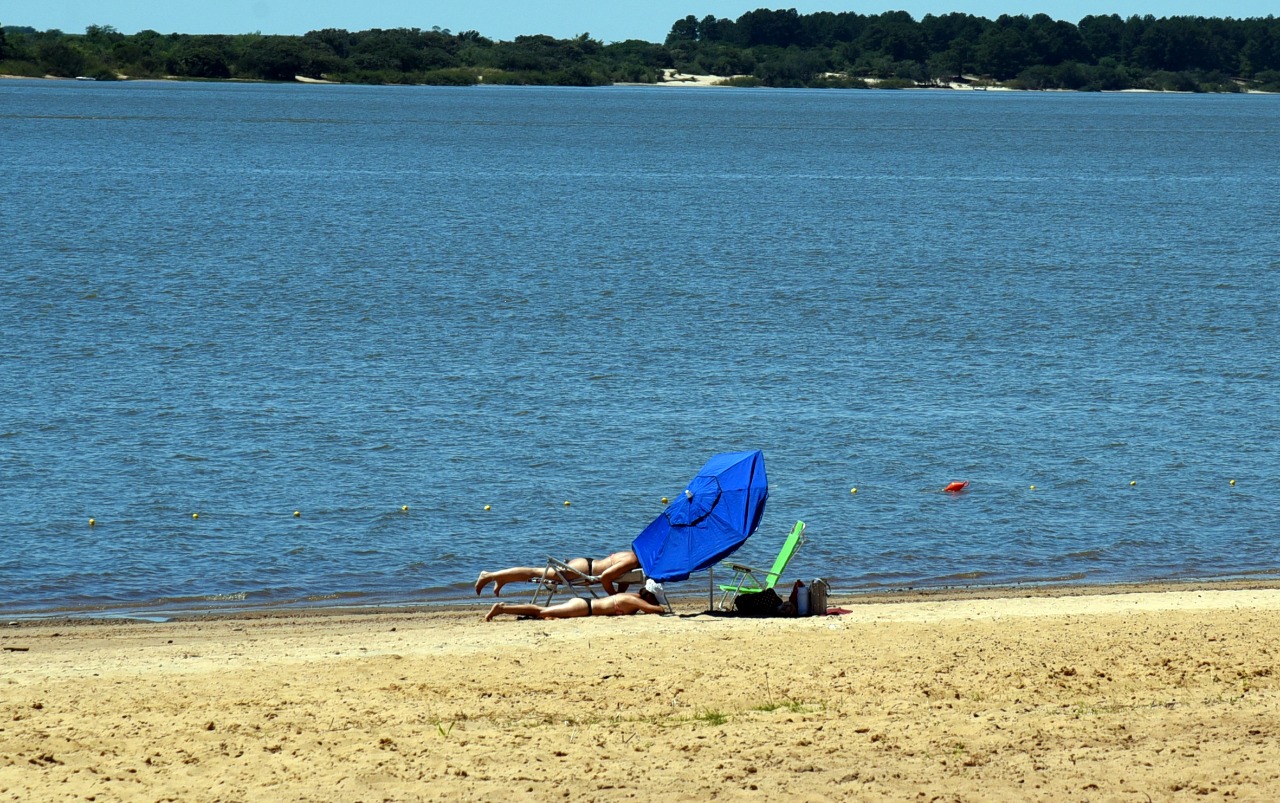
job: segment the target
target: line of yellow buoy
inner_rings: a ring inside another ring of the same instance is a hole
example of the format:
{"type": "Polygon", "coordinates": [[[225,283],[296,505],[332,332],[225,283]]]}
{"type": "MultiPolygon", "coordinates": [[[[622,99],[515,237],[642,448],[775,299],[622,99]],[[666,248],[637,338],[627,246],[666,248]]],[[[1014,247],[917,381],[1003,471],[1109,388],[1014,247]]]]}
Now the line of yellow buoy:
{"type": "MultiPolygon", "coordinates": [[[[962,486],[958,483],[953,483],[943,490],[964,490],[967,483],[962,486]]],[[[1130,487],[1137,487],[1137,480],[1132,480],[1128,483],[1130,487]]],[[[850,490],[850,494],[858,494],[858,488],[853,486],[850,490]]],[[[1233,487],[1236,486],[1236,479],[1229,479],[1228,484],[1233,487]]],[[[1029,490],[1033,491],[1037,490],[1037,486],[1033,484],[1029,486],[1029,490]]],[[[665,504],[666,500],[664,497],[663,501],[665,504]]]]}
{"type": "MultiPolygon", "coordinates": [[[[88,526],[95,527],[98,523],[97,518],[88,518],[88,526]]],[[[402,505],[399,510],[404,513],[408,513],[411,508],[407,505],[402,505]]],[[[300,518],[302,514],[300,510],[294,510],[292,514],[293,518],[300,518]]],[[[200,512],[193,512],[191,516],[193,520],[198,520],[200,516],[200,512]]],[[[849,489],[851,495],[855,495],[859,492],[857,487],[853,487],[849,489]]],[[[669,498],[664,496],[660,500],[663,505],[669,504],[669,498]]],[[[492,510],[491,504],[485,504],[482,509],[487,512],[492,510]]],[[[1137,487],[1137,481],[1132,479],[1129,483],[1129,487],[1137,487]]],[[[567,508],[571,506],[571,500],[565,500],[562,505],[567,508]]],[[[1236,486],[1236,479],[1229,479],[1229,485],[1233,487],[1236,486]]],[[[1037,486],[1033,484],[1029,486],[1029,490],[1033,491],[1037,490],[1037,486]]]]}
{"type": "MultiPolygon", "coordinates": [[[[88,519],[88,526],[93,527],[97,526],[98,522],[96,518],[92,517],[88,519]]],[[[300,510],[294,510],[291,517],[300,518],[302,514],[300,510]]],[[[191,516],[193,520],[197,520],[201,517],[199,512],[193,512],[191,516]]],[[[409,512],[410,509],[408,505],[402,505],[400,510],[405,513],[409,512]]],[[[489,510],[489,506],[485,505],[485,510],[489,510]]]]}

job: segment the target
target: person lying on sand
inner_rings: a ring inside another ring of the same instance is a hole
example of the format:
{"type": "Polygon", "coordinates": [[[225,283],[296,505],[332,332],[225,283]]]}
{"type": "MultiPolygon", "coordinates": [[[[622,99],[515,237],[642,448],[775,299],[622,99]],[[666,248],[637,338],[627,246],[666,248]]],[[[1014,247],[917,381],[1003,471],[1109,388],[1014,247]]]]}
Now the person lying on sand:
{"type": "Polygon", "coordinates": [[[502,615],[522,616],[543,619],[552,619],[597,616],[629,615],[634,613],[663,614],[667,610],[657,603],[656,597],[649,590],[638,593],[620,593],[602,598],[577,598],[552,606],[501,602],[495,603],[485,617],[485,621],[491,621],[495,616],[502,615]]]}
{"type": "MultiPolygon", "coordinates": [[[[623,583],[616,588],[614,582],[621,576],[640,567],[640,560],[633,551],[628,550],[614,553],[602,559],[576,558],[568,561],[568,565],[582,578],[598,576],[606,592],[611,595],[626,589],[627,584],[623,583]]],[[[512,567],[494,572],[482,571],[475,584],[476,595],[480,595],[487,584],[494,583],[494,596],[500,596],[501,587],[514,580],[556,579],[556,573],[552,568],[512,567]]],[[[565,579],[573,580],[577,578],[571,576],[565,579]]]]}

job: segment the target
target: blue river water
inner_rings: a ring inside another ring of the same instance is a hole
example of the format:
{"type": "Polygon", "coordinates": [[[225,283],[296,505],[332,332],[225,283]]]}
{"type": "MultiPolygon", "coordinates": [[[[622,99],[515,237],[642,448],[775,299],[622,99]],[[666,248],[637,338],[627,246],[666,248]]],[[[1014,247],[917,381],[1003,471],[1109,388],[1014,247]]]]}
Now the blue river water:
{"type": "Polygon", "coordinates": [[[478,570],[623,549],[714,452],[764,449],[771,491],[762,527],[737,556],[768,563],[796,518],[810,534],[788,575],[829,578],[834,591],[975,584],[1092,583],[1280,575],[1280,97],[1124,94],[398,87],[13,81],[0,84],[0,613],[93,613],[258,605],[432,603],[468,599],[478,570]],[[957,479],[971,482],[962,495],[940,492],[957,479]]]}

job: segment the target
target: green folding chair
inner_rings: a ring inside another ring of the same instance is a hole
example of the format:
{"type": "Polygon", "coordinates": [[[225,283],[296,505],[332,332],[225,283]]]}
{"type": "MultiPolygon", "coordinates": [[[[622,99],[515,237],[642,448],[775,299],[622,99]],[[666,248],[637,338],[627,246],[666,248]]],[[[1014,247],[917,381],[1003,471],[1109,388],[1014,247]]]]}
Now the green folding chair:
{"type": "Polygon", "coordinates": [[[722,564],[727,568],[735,572],[734,579],[728,584],[719,586],[722,595],[718,606],[720,610],[726,610],[725,604],[730,598],[742,594],[757,593],[775,586],[794,554],[805,541],[805,525],[803,521],[797,521],[784,543],[772,566],[767,573],[745,565],[729,562],[722,564]]]}

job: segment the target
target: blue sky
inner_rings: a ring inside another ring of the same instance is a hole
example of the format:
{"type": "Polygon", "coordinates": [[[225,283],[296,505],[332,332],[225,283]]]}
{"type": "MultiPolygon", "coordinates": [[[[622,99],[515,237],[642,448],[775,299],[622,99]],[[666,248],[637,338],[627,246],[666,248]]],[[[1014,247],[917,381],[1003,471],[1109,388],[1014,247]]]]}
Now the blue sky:
{"type": "Polygon", "coordinates": [[[585,32],[607,43],[633,38],[661,42],[674,21],[689,14],[732,18],[757,8],[796,8],[798,12],[847,11],[873,15],[887,10],[906,10],[918,19],[928,13],[941,14],[959,11],[993,19],[1004,13],[1029,15],[1042,12],[1074,23],[1088,14],[1153,14],[1159,16],[1263,17],[1280,11],[1271,0],[887,0],[877,5],[836,0],[814,3],[749,0],[646,0],[642,2],[609,2],[605,0],[563,0],[556,2],[531,2],[527,0],[158,0],[1,0],[0,23],[80,33],[90,24],[109,25],[126,34],[149,28],[164,33],[229,33],[301,34],[313,29],[340,28],[351,30],[406,27],[475,30],[490,38],[508,40],[518,35],[542,33],[565,39],[585,32]]]}

